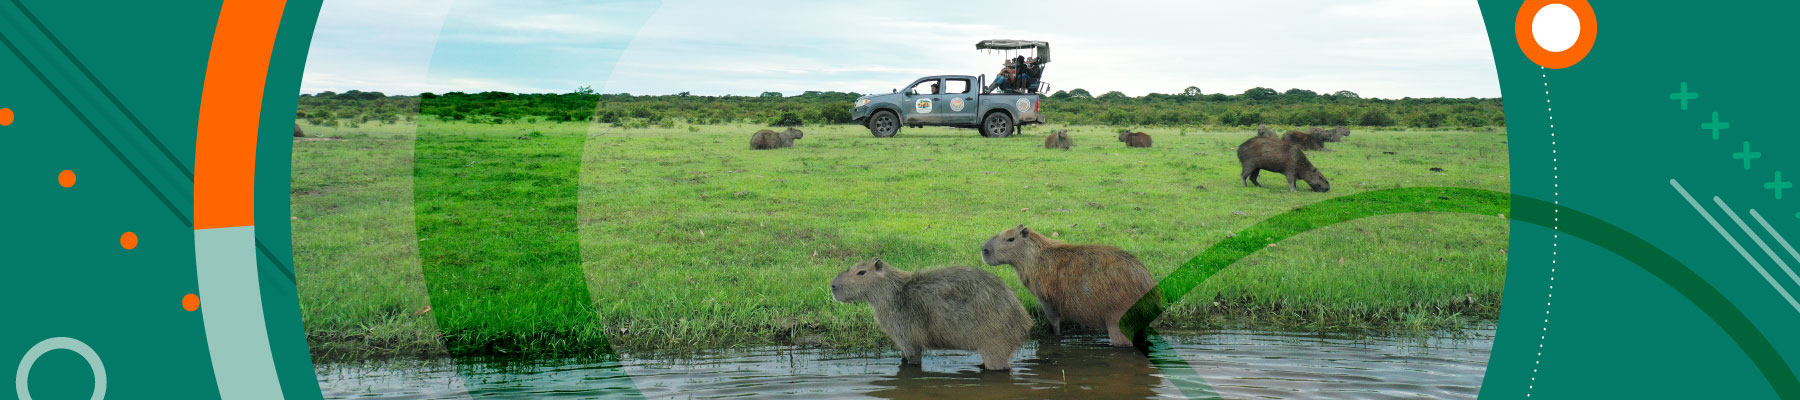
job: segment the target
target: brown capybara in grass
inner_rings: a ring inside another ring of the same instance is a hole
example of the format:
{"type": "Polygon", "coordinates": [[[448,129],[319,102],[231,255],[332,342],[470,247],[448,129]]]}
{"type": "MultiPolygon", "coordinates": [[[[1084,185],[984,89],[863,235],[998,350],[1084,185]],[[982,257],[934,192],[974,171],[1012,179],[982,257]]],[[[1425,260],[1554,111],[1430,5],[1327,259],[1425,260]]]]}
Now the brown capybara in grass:
{"type": "Polygon", "coordinates": [[[1304,150],[1333,151],[1324,147],[1325,142],[1341,142],[1345,136],[1349,136],[1349,130],[1342,126],[1329,129],[1314,127],[1305,132],[1297,131],[1288,131],[1282,138],[1287,141],[1301,145],[1304,150]]]}
{"type": "Polygon", "coordinates": [[[803,132],[794,128],[788,128],[784,131],[779,133],[766,129],[756,132],[751,139],[751,149],[775,149],[779,148],[792,147],[794,140],[803,138],[803,132]]]}
{"type": "Polygon", "coordinates": [[[1066,130],[1059,130],[1046,137],[1044,147],[1048,149],[1058,149],[1069,150],[1072,145],[1072,141],[1068,135],[1066,130]]]}
{"type": "Polygon", "coordinates": [[[1269,128],[1265,125],[1258,125],[1257,132],[1257,137],[1279,138],[1279,135],[1273,130],[1269,128]]]}
{"type": "Polygon", "coordinates": [[[1042,236],[1023,224],[998,234],[982,245],[983,260],[989,265],[1011,264],[1023,284],[1038,300],[1040,308],[1054,334],[1061,334],[1060,322],[1064,319],[1086,327],[1106,330],[1113,346],[1132,346],[1132,340],[1121,331],[1119,324],[1123,315],[1146,294],[1156,290],[1156,281],[1136,257],[1120,249],[1102,245],[1071,245],[1042,236]]]}
{"type": "Polygon", "coordinates": [[[921,364],[923,351],[929,349],[971,350],[981,354],[984,368],[990,370],[1009,370],[1012,357],[1029,336],[1032,321],[1019,300],[1000,278],[988,272],[969,267],[949,267],[909,273],[893,267],[877,256],[872,260],[859,263],[838,274],[831,282],[832,297],[839,302],[868,302],[881,330],[890,337],[901,352],[904,364],[921,364]]]}
{"type": "Polygon", "coordinates": [[[1296,180],[1304,179],[1314,192],[1327,192],[1330,187],[1328,181],[1310,162],[1305,156],[1302,145],[1287,140],[1258,136],[1248,140],[1238,147],[1238,155],[1242,168],[1240,178],[1246,187],[1252,184],[1261,187],[1258,178],[1261,171],[1265,170],[1285,175],[1291,191],[1297,191],[1296,180]]]}
{"type": "Polygon", "coordinates": [[[299,127],[297,123],[294,126],[294,130],[293,137],[304,137],[304,134],[301,128],[302,127],[299,127]]]}
{"type": "Polygon", "coordinates": [[[1152,139],[1147,133],[1126,131],[1119,134],[1119,141],[1126,143],[1128,147],[1138,147],[1145,148],[1152,147],[1152,139]]]}

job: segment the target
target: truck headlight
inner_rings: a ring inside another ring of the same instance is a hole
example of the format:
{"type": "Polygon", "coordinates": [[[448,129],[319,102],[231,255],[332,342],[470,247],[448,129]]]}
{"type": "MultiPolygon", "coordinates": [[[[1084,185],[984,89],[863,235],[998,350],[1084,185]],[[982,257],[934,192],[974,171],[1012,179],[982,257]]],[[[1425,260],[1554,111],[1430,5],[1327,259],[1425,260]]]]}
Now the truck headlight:
{"type": "Polygon", "coordinates": [[[864,98],[862,99],[858,99],[855,103],[855,107],[860,107],[866,105],[870,103],[870,99],[864,98]]]}

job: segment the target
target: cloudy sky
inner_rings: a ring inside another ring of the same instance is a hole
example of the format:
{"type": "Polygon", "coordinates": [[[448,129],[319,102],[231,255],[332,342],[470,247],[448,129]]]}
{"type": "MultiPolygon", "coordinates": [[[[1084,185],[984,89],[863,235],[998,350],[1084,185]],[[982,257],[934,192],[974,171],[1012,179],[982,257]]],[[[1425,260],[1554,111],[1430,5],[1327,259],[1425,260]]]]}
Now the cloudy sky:
{"type": "Polygon", "coordinates": [[[1115,89],[1130,95],[1173,93],[1194,85],[1206,92],[1240,93],[1249,87],[1301,88],[1324,92],[1350,89],[1366,97],[1498,97],[1499,90],[1482,20],[1475,3],[1439,0],[1107,2],[1050,0],[920,3],[859,1],[744,2],[734,1],[401,0],[373,2],[326,0],[302,85],[303,93],[357,89],[399,94],[454,91],[568,92],[586,84],[606,93],[740,95],[777,91],[791,95],[808,90],[882,93],[928,74],[995,74],[1003,56],[974,50],[976,40],[1000,38],[1050,41],[1055,55],[1043,78],[1056,89],[1084,88],[1097,94],[1115,89]]]}

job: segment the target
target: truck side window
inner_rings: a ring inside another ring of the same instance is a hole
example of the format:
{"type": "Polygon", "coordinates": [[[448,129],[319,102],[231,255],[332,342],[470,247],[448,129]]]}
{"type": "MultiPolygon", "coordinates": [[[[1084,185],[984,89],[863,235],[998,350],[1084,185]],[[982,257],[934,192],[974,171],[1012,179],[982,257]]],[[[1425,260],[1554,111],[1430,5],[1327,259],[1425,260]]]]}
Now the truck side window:
{"type": "Polygon", "coordinates": [[[947,79],[944,94],[968,94],[971,87],[970,81],[966,79],[947,79]]]}

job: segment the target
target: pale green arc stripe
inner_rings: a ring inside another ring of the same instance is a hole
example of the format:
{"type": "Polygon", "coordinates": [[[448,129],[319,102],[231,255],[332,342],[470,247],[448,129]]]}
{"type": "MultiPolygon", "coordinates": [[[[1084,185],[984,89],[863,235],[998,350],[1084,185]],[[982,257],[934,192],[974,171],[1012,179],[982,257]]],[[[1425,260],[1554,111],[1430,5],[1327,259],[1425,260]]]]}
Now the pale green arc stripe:
{"type": "Polygon", "coordinates": [[[1708,212],[1675,180],[1671,178],[1670,183],[1689,204],[1694,207],[1715,230],[1764,278],[1768,281],[1781,296],[1798,311],[1800,311],[1800,302],[1796,302],[1794,298],[1770,275],[1764,267],[1751,256],[1737,240],[1731,236],[1715,218],[1708,212]]]}
{"type": "MultiPolygon", "coordinates": [[[[1781,234],[1773,229],[1772,226],[1754,209],[1750,209],[1749,213],[1787,252],[1791,256],[1800,262],[1800,252],[1796,252],[1795,248],[1789,244],[1781,234]]],[[[1784,265],[1784,270],[1788,275],[1792,279],[1798,284],[1800,284],[1800,276],[1797,276],[1793,271],[1788,269],[1784,265]]]]}
{"type": "Polygon", "coordinates": [[[198,292],[203,302],[200,310],[214,375],[222,399],[282,399],[283,395],[275,367],[264,315],[256,258],[254,226],[194,230],[198,292]]]}

